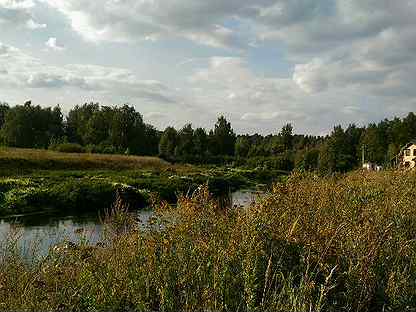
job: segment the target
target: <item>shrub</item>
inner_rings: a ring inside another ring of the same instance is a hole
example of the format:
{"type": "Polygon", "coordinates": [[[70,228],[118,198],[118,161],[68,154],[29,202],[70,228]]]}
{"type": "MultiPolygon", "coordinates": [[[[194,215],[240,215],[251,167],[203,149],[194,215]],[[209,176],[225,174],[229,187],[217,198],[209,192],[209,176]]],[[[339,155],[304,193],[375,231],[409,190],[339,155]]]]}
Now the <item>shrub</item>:
{"type": "Polygon", "coordinates": [[[63,143],[54,146],[53,145],[51,149],[58,152],[67,153],[84,153],[86,152],[85,148],[78,144],[74,143],[63,143]]]}
{"type": "Polygon", "coordinates": [[[272,169],[276,170],[289,171],[293,170],[294,166],[294,162],[291,155],[279,155],[272,157],[262,157],[262,156],[247,158],[241,158],[237,161],[238,165],[244,165],[250,168],[256,168],[261,167],[267,169],[272,169]]]}
{"type": "Polygon", "coordinates": [[[99,145],[88,145],[86,146],[86,150],[88,153],[101,154],[108,154],[112,155],[117,154],[123,154],[123,153],[113,146],[108,144],[101,144],[99,145]]]}

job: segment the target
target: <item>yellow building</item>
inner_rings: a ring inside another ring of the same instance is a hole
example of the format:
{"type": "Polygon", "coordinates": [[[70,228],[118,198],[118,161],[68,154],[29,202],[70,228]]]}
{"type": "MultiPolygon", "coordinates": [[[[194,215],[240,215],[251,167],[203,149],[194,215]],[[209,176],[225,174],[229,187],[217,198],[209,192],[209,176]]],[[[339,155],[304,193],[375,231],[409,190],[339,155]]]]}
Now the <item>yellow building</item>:
{"type": "Polygon", "coordinates": [[[406,145],[403,149],[402,152],[402,158],[401,165],[403,168],[407,168],[411,169],[416,167],[416,140],[414,140],[406,145]]]}

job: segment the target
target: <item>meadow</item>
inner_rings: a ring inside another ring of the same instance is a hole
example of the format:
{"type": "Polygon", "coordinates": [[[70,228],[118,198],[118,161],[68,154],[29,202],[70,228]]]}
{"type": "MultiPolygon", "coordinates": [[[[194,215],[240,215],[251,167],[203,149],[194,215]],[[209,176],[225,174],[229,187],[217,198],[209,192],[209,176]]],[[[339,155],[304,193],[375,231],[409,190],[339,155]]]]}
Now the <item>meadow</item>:
{"type": "Polygon", "coordinates": [[[19,173],[35,170],[87,170],[91,169],[120,170],[155,169],[160,169],[165,168],[170,164],[156,157],[131,156],[123,155],[113,155],[82,153],[65,153],[42,149],[34,149],[6,148],[4,147],[0,149],[0,172],[4,175],[8,175],[12,172],[19,173]]]}
{"type": "Polygon", "coordinates": [[[164,201],[153,202],[156,215],[147,229],[138,228],[136,222],[126,210],[126,205],[120,197],[105,219],[106,230],[101,242],[91,247],[86,241],[77,246],[67,241],[51,249],[48,256],[27,261],[21,255],[12,240],[2,245],[0,268],[0,309],[22,311],[108,311],[365,311],[416,311],[416,242],[415,237],[416,215],[416,174],[412,172],[386,171],[381,173],[356,172],[346,175],[319,177],[313,174],[295,173],[284,182],[276,183],[267,195],[246,209],[236,208],[223,209],[210,194],[207,187],[200,187],[192,194],[180,197],[177,205],[173,206],[164,201]]]}
{"type": "Polygon", "coordinates": [[[217,196],[226,196],[231,192],[244,187],[249,188],[254,188],[259,184],[267,184],[283,178],[287,173],[275,170],[235,168],[231,167],[175,165],[154,157],[140,157],[136,156],[64,153],[45,150],[17,149],[0,149],[0,216],[6,216],[51,211],[57,211],[61,213],[82,212],[90,211],[97,212],[110,207],[118,193],[127,198],[135,208],[140,208],[150,205],[152,198],[159,198],[174,204],[177,200],[178,195],[194,191],[199,185],[207,183],[211,193],[217,196]]]}

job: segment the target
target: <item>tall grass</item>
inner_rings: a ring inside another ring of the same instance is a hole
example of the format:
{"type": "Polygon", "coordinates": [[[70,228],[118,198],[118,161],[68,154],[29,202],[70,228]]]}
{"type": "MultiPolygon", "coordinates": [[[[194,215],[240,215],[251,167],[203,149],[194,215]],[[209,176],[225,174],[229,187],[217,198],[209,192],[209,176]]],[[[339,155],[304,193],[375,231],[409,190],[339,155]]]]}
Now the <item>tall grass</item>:
{"type": "MultiPolygon", "coordinates": [[[[157,215],[147,229],[132,228],[107,237],[98,247],[65,245],[52,249],[45,259],[28,264],[12,248],[0,263],[0,310],[50,310],[98,311],[115,310],[163,311],[416,311],[416,177],[415,173],[387,172],[382,173],[356,173],[346,176],[319,178],[312,175],[294,174],[283,184],[276,184],[270,194],[247,209],[221,209],[205,188],[201,188],[190,197],[181,197],[176,208],[160,202],[157,206],[157,215]]],[[[125,224],[128,219],[117,216],[116,225],[121,223],[123,229],[130,228],[125,224]]],[[[123,211],[118,205],[115,214],[123,211]]]]}
{"type": "Polygon", "coordinates": [[[156,157],[129,156],[121,155],[111,155],[80,153],[64,153],[47,150],[33,149],[0,148],[0,168],[4,171],[10,170],[14,168],[22,170],[29,169],[58,170],[69,169],[74,170],[97,169],[119,170],[126,169],[166,168],[168,163],[156,157]]]}

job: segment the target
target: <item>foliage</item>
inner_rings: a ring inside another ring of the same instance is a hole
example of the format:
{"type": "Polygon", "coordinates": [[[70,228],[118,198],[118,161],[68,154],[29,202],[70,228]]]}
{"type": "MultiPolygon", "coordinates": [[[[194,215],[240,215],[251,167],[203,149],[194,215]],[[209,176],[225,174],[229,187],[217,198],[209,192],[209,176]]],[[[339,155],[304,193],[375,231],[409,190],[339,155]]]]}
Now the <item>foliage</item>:
{"type": "Polygon", "coordinates": [[[177,143],[178,138],[176,137],[178,136],[177,132],[174,128],[170,127],[169,127],[163,132],[159,145],[159,156],[163,158],[164,159],[170,160],[174,159],[175,150],[177,143]]]}
{"type": "Polygon", "coordinates": [[[50,148],[52,150],[63,153],[85,153],[86,151],[86,149],[80,145],[75,143],[61,143],[63,144],[51,145],[50,148]]]}
{"type": "Polygon", "coordinates": [[[175,159],[185,159],[190,156],[193,156],[195,152],[194,137],[194,131],[191,124],[188,124],[182,128],[178,133],[178,143],[175,149],[175,159]]]}
{"type": "Polygon", "coordinates": [[[385,119],[377,124],[373,123],[365,127],[357,127],[354,123],[345,128],[336,125],[331,134],[325,137],[310,135],[294,134],[294,125],[286,123],[278,133],[266,135],[254,134],[236,135],[231,123],[223,116],[219,117],[213,129],[193,128],[190,123],[178,130],[168,126],[163,133],[151,125],[145,123],[141,114],[131,105],[115,106],[102,106],[97,103],[87,103],[75,106],[64,119],[59,107],[47,108],[32,105],[30,101],[25,104],[12,107],[0,102],[0,143],[9,147],[48,148],[55,149],[60,144],[72,143],[81,145],[86,151],[91,153],[158,156],[171,162],[198,164],[221,164],[246,163],[253,167],[253,163],[259,159],[270,159],[268,167],[279,168],[283,170],[317,170],[323,173],[348,172],[361,166],[363,150],[365,161],[391,168],[394,159],[404,145],[414,138],[416,131],[416,115],[411,112],[404,118],[385,119]],[[282,159],[290,160],[290,164],[281,165],[282,159]]]}
{"type": "Polygon", "coordinates": [[[76,245],[67,242],[52,248],[47,257],[30,263],[24,261],[12,241],[4,245],[0,262],[0,299],[2,310],[82,310],[95,311],[118,310],[143,311],[396,311],[413,311],[416,304],[415,280],[416,276],[416,245],[414,240],[416,187],[415,173],[386,172],[382,173],[357,173],[329,178],[321,178],[308,174],[296,174],[291,176],[286,183],[276,184],[270,194],[247,209],[222,210],[203,186],[190,197],[181,197],[176,208],[163,203],[157,204],[157,215],[146,229],[136,228],[133,220],[116,213],[115,222],[107,221],[114,230],[98,246],[76,245]]]}
{"type": "Polygon", "coordinates": [[[90,103],[74,107],[69,113],[67,118],[66,127],[67,136],[71,142],[87,145],[94,147],[96,151],[102,151],[106,153],[116,153],[114,151],[124,153],[127,151],[132,154],[139,155],[154,155],[158,152],[154,146],[158,144],[159,140],[158,132],[151,126],[145,124],[141,115],[133,107],[126,105],[119,107],[100,106],[99,104],[90,103]]]}
{"type": "Polygon", "coordinates": [[[39,106],[32,106],[30,101],[22,105],[7,109],[7,112],[2,111],[4,121],[2,125],[1,132],[2,139],[6,145],[16,147],[32,147],[47,148],[52,139],[60,137],[63,135],[63,117],[60,109],[58,106],[53,108],[42,108],[39,106]]]}
{"type": "Polygon", "coordinates": [[[283,143],[285,150],[291,150],[293,146],[293,126],[290,124],[288,124],[283,127],[281,132],[280,134],[282,138],[283,143]]]}
{"type": "Polygon", "coordinates": [[[249,140],[246,136],[242,136],[237,138],[235,146],[235,152],[237,157],[240,158],[246,158],[248,155],[250,148],[250,144],[249,140]]]}
{"type": "Polygon", "coordinates": [[[234,155],[235,151],[236,136],[231,126],[231,123],[227,121],[224,116],[220,116],[218,119],[213,131],[210,134],[210,152],[214,155],[226,155],[230,156],[234,155]]]}

